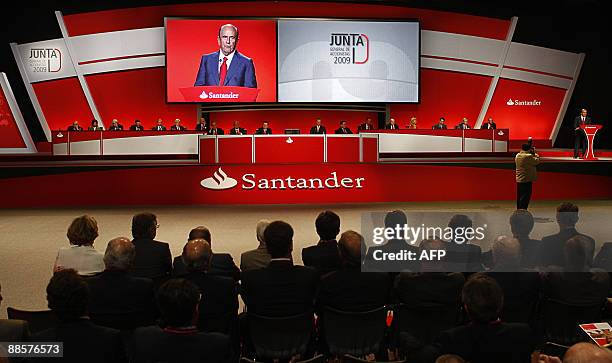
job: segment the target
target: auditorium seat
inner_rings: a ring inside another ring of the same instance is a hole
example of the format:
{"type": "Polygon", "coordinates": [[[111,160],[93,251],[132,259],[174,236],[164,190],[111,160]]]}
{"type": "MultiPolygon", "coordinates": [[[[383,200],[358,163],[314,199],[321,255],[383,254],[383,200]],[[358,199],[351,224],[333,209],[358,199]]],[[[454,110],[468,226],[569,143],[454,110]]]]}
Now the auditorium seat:
{"type": "Polygon", "coordinates": [[[405,348],[412,347],[416,349],[426,344],[430,344],[435,337],[441,332],[457,325],[461,316],[459,306],[454,304],[441,304],[425,306],[412,306],[405,304],[398,304],[395,309],[393,329],[396,339],[400,339],[402,342],[401,346],[405,348]]]}
{"type": "MultiPolygon", "coordinates": [[[[343,363],[377,363],[379,362],[362,359],[348,354],[345,354],[342,360],[343,363]]],[[[384,361],[387,363],[403,363],[406,361],[388,361],[390,362],[384,361]]]]}
{"type": "Polygon", "coordinates": [[[289,359],[296,355],[305,356],[308,352],[309,348],[309,344],[313,342],[314,330],[314,314],[310,311],[302,314],[286,317],[267,317],[247,312],[247,321],[250,340],[253,346],[257,359],[271,360],[282,359],[289,359]]]}
{"type": "Polygon", "coordinates": [[[588,336],[582,331],[578,325],[584,323],[589,323],[600,322],[602,318],[603,303],[595,305],[587,306],[571,305],[557,301],[548,299],[542,302],[542,338],[544,342],[551,342],[568,346],[581,341],[588,341],[588,336]]]}
{"type": "MultiPolygon", "coordinates": [[[[319,354],[309,359],[296,361],[290,361],[293,363],[324,363],[325,361],[325,356],[321,354],[319,354]]],[[[240,363],[258,363],[258,361],[253,360],[243,357],[240,359],[240,363]]]]}
{"type": "Polygon", "coordinates": [[[54,327],[59,325],[59,320],[56,316],[51,310],[37,311],[28,311],[16,309],[11,307],[7,307],[7,315],[9,319],[17,319],[27,321],[28,323],[30,334],[33,335],[37,333],[54,327]]]}

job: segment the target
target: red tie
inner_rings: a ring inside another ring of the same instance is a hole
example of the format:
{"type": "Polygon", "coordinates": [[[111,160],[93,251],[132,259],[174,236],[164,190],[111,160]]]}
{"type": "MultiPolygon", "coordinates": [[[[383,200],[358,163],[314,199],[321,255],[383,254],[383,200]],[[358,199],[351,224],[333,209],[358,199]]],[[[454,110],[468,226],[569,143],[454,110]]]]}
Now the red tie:
{"type": "Polygon", "coordinates": [[[221,64],[220,71],[220,78],[219,85],[222,86],[224,85],[225,77],[226,79],[227,69],[227,57],[224,57],[223,59],[223,63],[221,64]]]}

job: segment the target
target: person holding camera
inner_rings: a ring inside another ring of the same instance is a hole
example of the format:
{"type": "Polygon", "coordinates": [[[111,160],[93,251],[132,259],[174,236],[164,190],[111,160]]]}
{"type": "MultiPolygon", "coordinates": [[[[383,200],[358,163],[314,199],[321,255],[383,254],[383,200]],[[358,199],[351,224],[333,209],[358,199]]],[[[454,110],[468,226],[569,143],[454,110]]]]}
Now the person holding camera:
{"type": "Polygon", "coordinates": [[[540,158],[532,144],[531,138],[528,143],[523,144],[520,152],[515,156],[516,172],[517,194],[517,209],[527,209],[529,204],[532,192],[532,183],[537,179],[537,171],[536,166],[539,164],[540,158]]]}

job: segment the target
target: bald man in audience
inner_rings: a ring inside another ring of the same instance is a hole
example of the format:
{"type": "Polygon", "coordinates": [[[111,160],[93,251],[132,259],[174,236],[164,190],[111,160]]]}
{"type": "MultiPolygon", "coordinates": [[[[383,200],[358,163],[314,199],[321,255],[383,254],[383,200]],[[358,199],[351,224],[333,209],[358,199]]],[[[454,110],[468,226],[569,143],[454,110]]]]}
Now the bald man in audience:
{"type": "Polygon", "coordinates": [[[572,345],[566,352],[562,360],[557,357],[540,354],[539,356],[538,363],[612,363],[612,353],[609,349],[602,348],[594,344],[582,342],[572,345]]]}
{"type": "Polygon", "coordinates": [[[236,322],[238,309],[237,288],[237,284],[231,277],[214,275],[209,273],[214,255],[209,243],[204,239],[199,238],[190,240],[185,246],[182,257],[186,267],[187,273],[181,277],[193,282],[199,289],[203,297],[200,301],[199,306],[199,310],[198,329],[202,331],[214,332],[218,332],[230,335],[234,330],[236,322]]]}
{"type": "Polygon", "coordinates": [[[261,268],[268,266],[271,258],[266,248],[264,236],[264,231],[271,221],[265,220],[260,220],[256,226],[256,237],[259,242],[259,246],[255,249],[241,253],[240,268],[242,272],[256,269],[261,268]]]}
{"type": "Polygon", "coordinates": [[[153,324],[157,316],[157,311],[155,306],[154,289],[153,281],[147,278],[131,276],[130,271],[134,263],[135,253],[135,245],[126,237],[113,238],[108,244],[104,256],[105,271],[86,280],[90,291],[89,312],[91,318],[96,324],[122,330],[153,324]]]}
{"type": "Polygon", "coordinates": [[[435,363],[465,363],[465,360],[459,356],[452,354],[446,354],[441,356],[436,359],[435,363]]]}

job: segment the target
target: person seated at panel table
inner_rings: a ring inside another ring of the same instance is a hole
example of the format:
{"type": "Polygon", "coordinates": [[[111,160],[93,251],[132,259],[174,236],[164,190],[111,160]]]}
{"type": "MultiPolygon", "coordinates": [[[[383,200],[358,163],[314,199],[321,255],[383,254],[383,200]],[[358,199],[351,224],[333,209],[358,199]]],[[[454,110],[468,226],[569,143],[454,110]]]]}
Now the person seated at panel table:
{"type": "Polygon", "coordinates": [[[134,124],[129,127],[130,131],[144,131],[144,126],[142,125],[140,120],[136,119],[134,122],[134,124]]]}
{"type": "Polygon", "coordinates": [[[432,129],[447,129],[447,124],[446,126],[444,117],[440,117],[439,122],[439,123],[432,126],[432,129]]]}
{"type": "Polygon", "coordinates": [[[163,124],[163,120],[160,118],[158,118],[156,122],[156,125],[151,129],[154,131],[166,131],[167,129],[163,124]]]}
{"type": "Polygon", "coordinates": [[[208,131],[208,128],[206,124],[206,120],[204,118],[200,118],[197,122],[195,128],[196,131],[204,131],[204,132],[208,131]]]}
{"type": "Polygon", "coordinates": [[[320,118],[316,119],[315,125],[311,127],[310,132],[310,134],[326,134],[326,130],[325,126],[322,125],[322,122],[320,118]]]}
{"type": "Polygon", "coordinates": [[[255,134],[260,135],[270,135],[272,134],[272,130],[273,129],[269,128],[269,123],[268,121],[264,121],[262,124],[262,127],[258,128],[255,133],[255,134]]]}
{"type": "Polygon", "coordinates": [[[74,121],[71,126],[70,126],[66,129],[69,131],[83,131],[83,128],[79,125],[78,121],[74,121]]]}
{"type": "Polygon", "coordinates": [[[352,134],[353,132],[347,126],[347,121],[343,120],[340,123],[340,128],[339,128],[335,130],[335,134],[352,134]]]}
{"type": "Polygon", "coordinates": [[[455,125],[455,129],[469,129],[471,128],[469,124],[468,125],[468,120],[465,116],[460,123],[456,126],[455,125]]]}
{"type": "Polygon", "coordinates": [[[417,129],[417,118],[415,117],[411,117],[410,122],[407,126],[408,129],[417,129]]]}
{"type": "Polygon", "coordinates": [[[100,131],[104,130],[104,128],[100,126],[99,127],[99,122],[95,119],[94,118],[91,122],[91,126],[88,129],[88,131],[100,131]]]}
{"type": "Polygon", "coordinates": [[[368,117],[365,122],[358,126],[358,131],[365,131],[374,130],[374,125],[373,127],[372,119],[368,117]]]}
{"type": "Polygon", "coordinates": [[[385,125],[385,129],[388,130],[399,130],[399,127],[394,118],[390,118],[389,121],[389,123],[385,125]]]}
{"type": "Polygon", "coordinates": [[[496,123],[494,122],[492,117],[489,117],[487,121],[487,122],[482,124],[481,129],[496,129],[496,123]]]}
{"type": "Polygon", "coordinates": [[[181,120],[177,118],[176,120],[175,118],[174,124],[175,125],[171,126],[170,130],[177,131],[184,131],[188,129],[185,126],[181,125],[181,120]]]}
{"type": "Polygon", "coordinates": [[[247,133],[246,129],[240,127],[240,124],[237,120],[233,122],[233,126],[231,130],[230,128],[230,135],[246,135],[247,133]]]}
{"type": "Polygon", "coordinates": [[[111,125],[108,130],[113,131],[119,131],[124,129],[123,125],[119,124],[118,120],[117,119],[113,119],[111,125]]]}
{"type": "Polygon", "coordinates": [[[216,121],[211,121],[210,128],[207,132],[208,135],[224,135],[224,133],[223,129],[217,127],[217,125],[216,121]]]}

